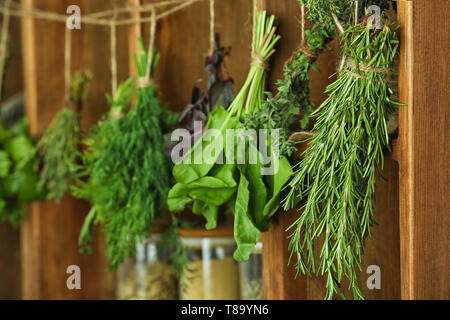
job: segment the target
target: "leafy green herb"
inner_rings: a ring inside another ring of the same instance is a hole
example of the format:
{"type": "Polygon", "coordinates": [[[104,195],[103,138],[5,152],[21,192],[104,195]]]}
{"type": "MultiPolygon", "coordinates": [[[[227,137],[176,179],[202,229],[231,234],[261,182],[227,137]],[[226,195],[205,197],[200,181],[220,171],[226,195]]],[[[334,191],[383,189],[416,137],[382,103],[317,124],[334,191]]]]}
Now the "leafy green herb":
{"type": "MultiPolygon", "coordinates": [[[[89,197],[95,211],[88,217],[87,224],[81,235],[82,245],[84,240],[90,241],[89,225],[95,215],[95,221],[102,223],[105,234],[107,246],[106,253],[111,260],[111,267],[116,267],[127,257],[135,253],[136,242],[148,235],[156,219],[165,214],[167,209],[166,200],[170,185],[170,175],[171,165],[165,154],[167,144],[164,138],[165,129],[172,124],[167,121],[169,113],[159,104],[157,88],[153,86],[138,88],[136,106],[125,115],[101,125],[99,134],[96,138],[99,142],[95,162],[91,165],[88,183],[91,188],[89,197]]],[[[147,53],[141,40],[139,56],[135,59],[139,76],[144,77],[147,69],[147,53]]],[[[151,76],[152,76],[159,58],[158,54],[154,53],[152,57],[151,76]]],[[[114,102],[121,101],[128,102],[129,95],[115,97],[114,102]]],[[[124,93],[129,91],[124,87],[124,93]]]]}
{"type": "MultiPolygon", "coordinates": [[[[194,213],[203,215],[207,221],[206,228],[211,229],[216,228],[219,207],[226,204],[230,207],[234,215],[234,236],[239,248],[235,251],[234,258],[240,261],[247,260],[253,251],[255,245],[258,241],[260,232],[267,231],[271,220],[279,205],[279,193],[292,174],[292,170],[286,158],[281,158],[278,172],[273,176],[262,176],[261,170],[264,166],[260,163],[250,164],[248,160],[243,164],[238,164],[234,155],[234,163],[220,164],[215,161],[195,165],[194,158],[195,154],[209,155],[213,154],[216,160],[221,156],[231,157],[231,151],[224,142],[221,152],[213,152],[216,143],[215,139],[209,139],[204,142],[202,138],[184,157],[183,161],[175,165],[173,172],[177,184],[170,190],[168,200],[169,209],[174,212],[182,211],[186,206],[191,206],[194,213]],[[185,164],[186,159],[191,161],[185,164]]],[[[214,129],[221,134],[221,138],[225,137],[227,130],[236,129],[245,129],[245,120],[249,115],[253,115],[262,109],[265,85],[265,68],[269,59],[274,52],[274,47],[279,39],[275,34],[275,16],[266,17],[266,12],[262,11],[258,13],[255,29],[255,39],[252,65],[245,83],[228,110],[218,106],[211,114],[206,129],[214,129]]],[[[262,155],[256,150],[251,150],[254,146],[247,141],[245,147],[247,156],[251,151],[259,155],[258,159],[262,159],[262,155]]],[[[237,145],[231,146],[236,149],[237,145]]]]}
{"type": "MultiPolygon", "coordinates": [[[[294,130],[298,129],[298,115],[303,114],[300,124],[302,129],[308,128],[309,121],[314,105],[310,98],[310,85],[309,71],[312,69],[318,70],[314,63],[321,52],[329,49],[327,44],[336,37],[336,27],[331,18],[321,23],[316,22],[310,30],[306,30],[305,35],[305,43],[293,55],[287,62],[284,68],[284,78],[277,81],[278,93],[275,97],[270,92],[266,92],[267,98],[262,106],[262,110],[248,117],[246,126],[252,128],[280,129],[280,154],[290,157],[296,149],[294,143],[289,139],[294,130]]],[[[312,23],[314,22],[314,16],[308,16],[312,23]]]]}
{"type": "Polygon", "coordinates": [[[8,129],[0,124],[0,221],[8,221],[15,227],[19,227],[23,219],[26,215],[26,209],[24,204],[33,201],[45,199],[45,190],[39,189],[39,177],[40,157],[34,157],[35,142],[32,137],[28,135],[28,120],[22,119],[22,124],[13,129],[8,129]]]}
{"type": "MultiPolygon", "coordinates": [[[[103,222],[100,217],[105,217],[97,212],[102,210],[99,203],[95,202],[95,194],[102,192],[107,186],[102,186],[101,181],[96,180],[92,173],[94,167],[96,163],[101,157],[105,147],[111,137],[118,133],[117,120],[125,114],[130,104],[136,89],[136,82],[135,78],[130,78],[120,85],[114,97],[107,94],[107,99],[111,107],[110,111],[100,120],[98,124],[90,128],[83,139],[84,150],[80,154],[80,164],[76,169],[76,173],[74,181],[71,187],[72,193],[75,197],[87,200],[91,203],[91,209],[86,218],[79,237],[79,245],[82,253],[90,253],[91,249],[90,245],[93,239],[94,224],[103,222]]],[[[103,198],[100,194],[97,198],[103,198]]]]}
{"type": "Polygon", "coordinates": [[[69,190],[75,173],[75,169],[79,162],[79,150],[81,133],[80,130],[80,113],[83,102],[87,99],[88,88],[92,75],[90,71],[86,71],[75,74],[72,79],[72,83],[70,92],[69,105],[65,106],[61,111],[57,113],[38,144],[38,150],[43,154],[43,166],[41,173],[40,185],[48,190],[47,199],[59,202],[69,190]]]}
{"type": "Polygon", "coordinates": [[[398,52],[399,42],[395,32],[396,28],[386,20],[383,30],[372,30],[364,24],[349,27],[342,36],[343,52],[348,62],[337,80],[326,88],[330,97],[314,112],[316,123],[314,129],[318,133],[310,140],[310,146],[304,153],[304,158],[299,164],[294,177],[289,184],[289,192],[283,206],[287,210],[295,206],[304,198],[307,202],[301,207],[302,212],[294,224],[288,229],[292,231],[290,244],[291,258],[296,259],[296,268],[299,273],[310,275],[315,274],[327,274],[327,299],[331,299],[335,293],[343,295],[340,287],[343,277],[348,278],[354,298],[363,299],[357,282],[356,269],[360,268],[366,239],[373,224],[373,205],[376,174],[381,172],[383,165],[383,152],[390,147],[386,123],[388,113],[393,111],[398,104],[391,100],[392,92],[388,85],[387,72],[391,67],[398,52]],[[323,242],[319,258],[314,251],[315,244],[323,235],[323,242]]]}

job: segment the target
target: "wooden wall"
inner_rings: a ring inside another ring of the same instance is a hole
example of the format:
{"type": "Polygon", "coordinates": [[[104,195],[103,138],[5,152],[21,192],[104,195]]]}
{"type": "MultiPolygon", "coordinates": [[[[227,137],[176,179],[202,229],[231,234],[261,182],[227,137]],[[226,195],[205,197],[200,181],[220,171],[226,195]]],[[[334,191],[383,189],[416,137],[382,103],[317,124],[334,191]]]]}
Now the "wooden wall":
{"type": "MultiPolygon", "coordinates": [[[[103,256],[103,241],[95,241],[94,246],[94,253],[90,255],[81,255],[78,251],[77,239],[84,218],[89,209],[88,204],[74,199],[68,196],[58,205],[52,202],[31,204],[28,218],[22,226],[22,256],[23,298],[28,299],[94,299],[114,297],[114,275],[105,271],[106,262],[103,256]],[[82,290],[68,290],[66,286],[66,268],[70,265],[77,265],[81,267],[82,281],[82,290]]],[[[23,18],[22,30],[24,74],[26,94],[27,113],[31,122],[31,133],[39,137],[51,120],[54,114],[62,108],[64,93],[64,44],[65,24],[58,22],[53,22],[23,18]]],[[[83,25],[81,30],[72,31],[72,71],[87,67],[94,72],[94,79],[90,88],[90,95],[82,113],[82,126],[85,128],[95,123],[108,108],[105,98],[105,93],[110,91],[109,28],[83,25]]],[[[105,0],[88,1],[84,0],[71,1],[23,0],[22,4],[28,7],[33,7],[65,14],[67,7],[73,4],[80,5],[82,12],[93,12],[109,8],[112,2],[105,0]]],[[[119,80],[124,80],[128,74],[127,29],[121,28],[118,35],[119,80]]]]}
{"type": "MultiPolygon", "coordinates": [[[[15,229],[8,223],[0,223],[0,300],[5,299],[20,299],[21,295],[21,277],[20,242],[20,230],[15,229]]],[[[7,99],[23,90],[22,77],[22,69],[20,31],[20,19],[10,19],[9,52],[10,59],[5,72],[5,89],[3,102],[7,99]]]]}
{"type": "MultiPolygon", "coordinates": [[[[408,103],[408,107],[402,109],[400,121],[401,153],[399,165],[393,160],[387,160],[383,180],[378,180],[375,218],[381,225],[373,228],[374,234],[368,241],[361,278],[361,286],[368,299],[427,298],[449,298],[449,189],[448,148],[442,148],[450,137],[447,124],[449,117],[447,87],[449,73],[447,59],[448,51],[444,44],[448,44],[448,1],[401,0],[399,18],[402,28],[401,93],[402,101],[408,103]],[[373,264],[380,266],[382,273],[382,289],[369,291],[365,289],[366,267],[373,264]],[[430,64],[430,57],[437,62],[430,64]]],[[[94,255],[84,256],[78,254],[77,235],[87,209],[87,204],[68,197],[60,206],[50,203],[35,204],[31,207],[30,216],[22,228],[23,293],[25,298],[39,299],[94,298],[112,297],[114,276],[104,272],[105,261],[102,255],[102,242],[96,242],[94,255]],[[83,291],[68,291],[65,286],[65,268],[71,264],[81,265],[83,291]]],[[[156,77],[164,100],[173,110],[182,110],[189,101],[193,84],[207,76],[204,65],[209,46],[209,10],[207,1],[203,1],[158,22],[157,46],[162,55],[156,77]]],[[[27,110],[32,122],[32,134],[40,135],[55,112],[61,108],[63,93],[63,60],[64,28],[61,24],[23,19],[24,58],[27,110]]],[[[264,282],[266,299],[323,299],[323,280],[299,278],[294,282],[292,267],[287,266],[287,243],[285,230],[297,213],[280,214],[279,224],[264,236],[264,282]]],[[[76,31],[74,36],[73,69],[82,66],[92,68],[96,77],[88,104],[83,112],[83,123],[85,127],[97,120],[107,107],[103,95],[109,91],[109,36],[106,29],[99,27],[84,27],[83,31],[76,31]]],[[[240,88],[247,74],[250,60],[251,18],[252,0],[224,0],[216,2],[216,31],[222,35],[222,45],[232,45],[232,55],[226,62],[226,70],[235,81],[236,91],[240,88]]],[[[259,0],[259,5],[278,16],[282,38],[270,72],[271,84],[280,77],[283,64],[298,44],[300,35],[298,23],[300,16],[297,0],[259,0]]],[[[322,73],[311,72],[312,95],[317,105],[323,101],[325,87],[331,80],[327,78],[336,68],[339,47],[334,42],[332,51],[323,55],[318,63],[322,73]]],[[[80,4],[83,11],[90,12],[109,7],[112,2],[104,0],[91,1],[85,0],[70,1],[22,0],[23,4],[63,13],[69,4],[80,4]]],[[[128,73],[127,32],[121,29],[119,35],[119,45],[125,49],[119,51],[121,79],[128,73]]]]}
{"type": "Polygon", "coordinates": [[[402,49],[400,64],[400,97],[408,106],[400,109],[400,217],[402,288],[402,299],[450,299],[450,180],[450,150],[448,146],[450,139],[450,112],[448,90],[450,75],[449,52],[450,32],[450,1],[442,0],[428,1],[424,0],[399,1],[399,21],[402,31],[402,49]]]}

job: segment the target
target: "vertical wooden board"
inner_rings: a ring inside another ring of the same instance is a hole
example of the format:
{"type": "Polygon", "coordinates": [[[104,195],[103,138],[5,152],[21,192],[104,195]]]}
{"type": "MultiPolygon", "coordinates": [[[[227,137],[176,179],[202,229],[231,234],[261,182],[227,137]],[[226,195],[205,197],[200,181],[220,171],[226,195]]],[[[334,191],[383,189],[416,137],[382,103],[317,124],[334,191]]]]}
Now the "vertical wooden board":
{"type": "Polygon", "coordinates": [[[19,299],[21,298],[21,285],[20,262],[20,235],[19,230],[15,229],[7,223],[2,222],[0,225],[0,300],[19,299]]]}
{"type": "MultiPolygon", "coordinates": [[[[24,223],[22,229],[22,251],[23,297],[27,299],[93,299],[113,297],[114,285],[114,277],[105,271],[106,264],[103,255],[104,246],[97,240],[93,245],[94,253],[90,255],[81,255],[78,250],[78,234],[89,207],[87,203],[66,197],[59,206],[51,202],[33,204],[30,208],[29,217],[24,223]],[[66,268],[70,265],[77,265],[81,268],[82,290],[68,290],[66,286],[67,275],[66,268]]],[[[64,41],[65,25],[59,22],[35,21],[30,18],[23,18],[22,27],[23,38],[24,74],[26,92],[27,112],[31,122],[31,132],[39,137],[48,125],[55,113],[60,110],[63,104],[64,88],[64,41]]],[[[94,81],[90,91],[90,97],[84,107],[82,123],[84,128],[97,121],[100,115],[108,109],[103,95],[110,90],[109,59],[109,35],[107,30],[99,30],[82,25],[82,30],[72,31],[72,71],[87,67],[91,68],[94,74],[94,81]]],[[[93,2],[85,0],[71,1],[45,1],[23,0],[22,4],[28,7],[35,7],[64,14],[68,5],[78,4],[84,12],[110,7],[110,1],[93,2]]],[[[120,63],[120,71],[123,77],[128,64],[120,63]]],[[[127,46],[119,56],[127,59],[127,46]]],[[[119,32],[122,41],[127,30],[119,32]]]]}
{"type": "Polygon", "coordinates": [[[402,52],[400,62],[400,94],[402,101],[408,105],[400,110],[400,213],[402,292],[402,299],[450,299],[450,254],[449,250],[450,230],[449,214],[450,174],[449,166],[450,152],[446,145],[450,138],[450,130],[448,124],[450,117],[448,90],[448,83],[450,76],[450,70],[448,62],[448,44],[450,40],[449,26],[450,2],[445,0],[427,1],[422,0],[410,1],[401,0],[399,4],[399,12],[398,17],[401,27],[402,52]]]}
{"type": "Polygon", "coordinates": [[[372,236],[367,239],[366,244],[366,248],[363,259],[363,265],[359,280],[363,293],[368,300],[395,300],[400,299],[400,249],[398,203],[398,163],[388,158],[385,161],[385,168],[383,172],[382,178],[377,179],[376,186],[376,197],[374,215],[374,219],[379,224],[371,228],[372,236]],[[381,273],[381,289],[368,289],[367,281],[371,274],[367,274],[368,266],[379,266],[381,273]]]}
{"type": "MultiPolygon", "coordinates": [[[[14,229],[8,222],[0,222],[0,299],[20,299],[21,295],[20,255],[20,230],[14,229]]],[[[4,97],[3,102],[10,97],[20,92],[22,88],[21,55],[20,20],[12,18],[10,21],[9,38],[9,61],[5,68],[4,97]]]]}

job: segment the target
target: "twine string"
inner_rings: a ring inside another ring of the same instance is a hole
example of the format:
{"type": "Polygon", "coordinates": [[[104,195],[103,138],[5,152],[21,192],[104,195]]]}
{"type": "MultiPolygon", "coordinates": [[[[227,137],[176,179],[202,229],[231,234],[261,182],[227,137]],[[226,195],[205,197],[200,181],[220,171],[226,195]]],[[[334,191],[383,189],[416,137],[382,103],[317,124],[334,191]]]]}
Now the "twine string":
{"type": "Polygon", "coordinates": [[[65,32],[65,45],[64,54],[65,52],[64,59],[64,69],[65,89],[65,100],[67,103],[70,99],[71,76],[71,31],[66,25],[65,32]]]}
{"type": "Polygon", "coordinates": [[[148,57],[147,63],[147,67],[146,71],[145,76],[141,77],[139,77],[138,82],[138,87],[141,88],[146,88],[154,85],[154,82],[151,76],[153,56],[156,34],[156,24],[157,20],[156,15],[156,11],[154,8],[151,12],[151,17],[149,41],[147,59],[148,57]]]}
{"type": "Polygon", "coordinates": [[[213,55],[215,51],[215,0],[210,0],[210,55],[213,55]]]}
{"type": "Polygon", "coordinates": [[[306,40],[305,37],[305,24],[306,26],[305,17],[305,6],[303,3],[301,6],[301,48],[303,48],[306,40]]]}
{"type": "Polygon", "coordinates": [[[361,79],[370,80],[370,78],[368,77],[355,72],[351,70],[357,69],[358,67],[359,71],[365,72],[380,73],[387,75],[392,71],[392,69],[388,67],[383,68],[371,67],[366,65],[360,62],[357,66],[356,63],[353,59],[345,57],[344,60],[345,67],[345,72],[357,78],[361,79]]]}
{"type": "Polygon", "coordinates": [[[110,41],[111,49],[110,47],[111,65],[111,76],[112,96],[114,97],[117,91],[118,85],[118,78],[117,73],[118,75],[117,66],[117,34],[116,25],[114,24],[114,20],[117,16],[117,10],[113,15],[113,19],[111,20],[110,29],[110,41]]]}
{"type": "Polygon", "coordinates": [[[260,44],[259,48],[256,47],[257,20],[258,10],[258,0],[253,0],[253,25],[252,42],[251,65],[251,66],[256,68],[265,70],[268,68],[268,64],[264,58],[260,53],[261,49],[268,37],[267,35],[265,36],[260,44]]]}
{"type": "Polygon", "coordinates": [[[0,100],[1,100],[3,93],[3,82],[5,65],[6,61],[7,51],[7,44],[9,31],[10,13],[9,8],[11,4],[11,0],[7,0],[5,3],[6,12],[5,10],[3,18],[1,37],[0,50],[0,100]]]}
{"type": "MultiPolygon", "coordinates": [[[[38,19],[65,23],[67,20],[67,15],[42,10],[35,8],[26,8],[12,1],[11,8],[7,8],[5,4],[0,7],[0,13],[4,14],[7,13],[11,16],[20,17],[30,17],[38,19]]],[[[168,9],[157,16],[156,20],[162,19],[193,4],[204,0],[172,0],[151,4],[137,8],[130,7],[120,8],[116,9],[118,13],[129,12],[149,12],[157,8],[178,4],[172,8],[168,9]]],[[[81,23],[85,24],[107,26],[108,28],[111,24],[110,18],[97,18],[100,17],[107,16],[112,14],[115,10],[106,10],[95,13],[87,14],[80,17],[81,23]]],[[[117,19],[114,20],[114,25],[119,26],[130,25],[140,23],[147,23],[151,22],[151,17],[147,18],[117,19]]],[[[12,0],[4,0],[8,2],[12,0]]]]}

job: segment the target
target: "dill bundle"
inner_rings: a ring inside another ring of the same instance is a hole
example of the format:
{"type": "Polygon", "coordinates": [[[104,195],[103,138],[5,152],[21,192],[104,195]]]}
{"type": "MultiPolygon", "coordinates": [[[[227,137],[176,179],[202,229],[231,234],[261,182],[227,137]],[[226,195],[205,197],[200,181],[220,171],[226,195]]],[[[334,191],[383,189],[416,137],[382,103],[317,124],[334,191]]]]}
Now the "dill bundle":
{"type": "Polygon", "coordinates": [[[109,112],[100,120],[98,124],[90,128],[83,139],[84,150],[80,154],[80,164],[77,168],[77,174],[71,187],[72,193],[75,197],[89,201],[91,205],[91,209],[86,218],[79,236],[79,246],[82,253],[90,253],[91,249],[90,245],[93,239],[93,235],[94,223],[103,224],[104,222],[101,218],[105,216],[98,212],[102,212],[101,203],[95,200],[102,195],[102,190],[109,187],[102,184],[102,180],[97,179],[97,175],[92,173],[94,167],[101,156],[104,149],[108,144],[111,138],[120,133],[118,126],[118,119],[126,113],[127,109],[131,103],[132,97],[136,89],[136,78],[131,78],[120,84],[114,98],[107,94],[107,100],[111,107],[109,112]]]}
{"type": "Polygon", "coordinates": [[[69,190],[79,161],[79,150],[81,133],[80,130],[80,114],[83,102],[87,99],[88,92],[88,88],[92,75],[90,71],[83,71],[75,74],[72,78],[70,93],[68,101],[65,107],[55,115],[49,126],[45,131],[37,146],[38,150],[42,155],[43,161],[43,167],[41,172],[40,187],[48,189],[47,199],[59,202],[69,190]]]}
{"type": "Polygon", "coordinates": [[[141,40],[140,45],[140,54],[135,60],[140,79],[138,85],[136,106],[124,116],[119,118],[110,129],[109,136],[92,168],[91,179],[97,187],[92,196],[92,202],[97,210],[97,219],[102,222],[107,244],[106,254],[111,260],[112,267],[116,267],[127,257],[135,253],[135,246],[140,237],[147,236],[156,218],[160,217],[166,213],[166,200],[170,185],[170,177],[171,163],[165,154],[167,146],[164,136],[166,129],[171,123],[167,120],[174,120],[160,104],[156,87],[148,77],[153,75],[160,55],[152,53],[151,65],[147,66],[148,62],[148,57],[141,40]]]}
{"type": "Polygon", "coordinates": [[[354,297],[358,299],[364,298],[357,283],[356,269],[361,267],[366,238],[370,233],[370,228],[373,224],[373,207],[376,175],[381,173],[384,160],[383,152],[389,148],[389,140],[386,122],[388,114],[393,111],[398,104],[391,100],[392,92],[388,84],[388,75],[398,51],[399,45],[394,25],[384,19],[384,27],[380,30],[371,30],[366,23],[349,27],[342,36],[343,53],[346,58],[345,66],[336,81],[327,87],[328,98],[312,115],[317,119],[313,130],[318,132],[310,141],[310,146],[304,153],[304,159],[299,163],[294,176],[288,186],[289,192],[283,205],[286,210],[293,208],[299,201],[306,199],[299,217],[289,229],[292,233],[290,239],[291,258],[296,258],[296,268],[299,273],[310,275],[315,274],[327,274],[327,299],[331,299],[335,293],[342,295],[341,284],[343,277],[347,278],[354,297]],[[314,248],[319,238],[323,239],[319,257],[317,257],[314,248]]]}

